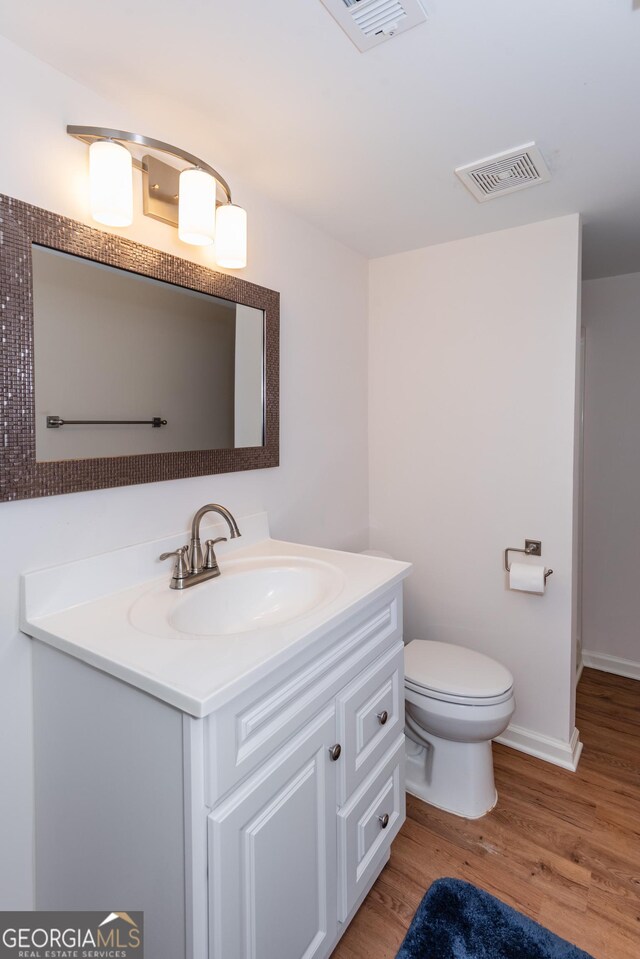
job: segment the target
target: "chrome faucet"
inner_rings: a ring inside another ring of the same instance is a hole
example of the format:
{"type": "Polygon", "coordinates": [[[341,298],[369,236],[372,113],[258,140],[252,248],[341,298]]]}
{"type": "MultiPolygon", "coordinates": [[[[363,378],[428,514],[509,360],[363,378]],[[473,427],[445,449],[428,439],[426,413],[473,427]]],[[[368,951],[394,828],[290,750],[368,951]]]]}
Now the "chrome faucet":
{"type": "Polygon", "coordinates": [[[228,525],[231,539],[238,538],[241,534],[236,521],[232,514],[223,506],[216,504],[207,504],[199,509],[193,518],[190,545],[182,547],[174,551],[161,554],[160,560],[165,560],[172,556],[176,557],[170,588],[175,589],[183,589],[221,575],[215,553],[215,545],[220,542],[227,541],[227,537],[219,537],[205,541],[206,551],[204,557],[200,540],[200,526],[203,516],[209,512],[216,512],[224,518],[228,525]]]}

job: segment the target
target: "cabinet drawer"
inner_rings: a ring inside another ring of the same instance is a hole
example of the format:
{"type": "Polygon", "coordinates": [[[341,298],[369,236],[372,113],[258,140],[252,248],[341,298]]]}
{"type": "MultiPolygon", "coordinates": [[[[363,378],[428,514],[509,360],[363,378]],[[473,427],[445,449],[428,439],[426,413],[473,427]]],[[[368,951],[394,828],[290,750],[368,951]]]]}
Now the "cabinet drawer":
{"type": "Polygon", "coordinates": [[[363,669],[401,639],[401,594],[399,589],[373,603],[325,636],[320,651],[317,645],[304,651],[205,720],[204,734],[206,803],[211,807],[257,768],[327,704],[333,701],[337,693],[363,669]]]}
{"type": "Polygon", "coordinates": [[[339,765],[339,805],[344,803],[375,767],[404,728],[404,671],[403,644],[400,638],[380,657],[360,672],[338,697],[338,740],[343,748],[343,760],[339,765]]]}
{"type": "Polygon", "coordinates": [[[393,839],[397,834],[405,818],[404,769],[404,735],[401,735],[377,768],[348,803],[338,812],[339,860],[338,895],[338,919],[343,922],[373,874],[385,857],[393,839]]]}

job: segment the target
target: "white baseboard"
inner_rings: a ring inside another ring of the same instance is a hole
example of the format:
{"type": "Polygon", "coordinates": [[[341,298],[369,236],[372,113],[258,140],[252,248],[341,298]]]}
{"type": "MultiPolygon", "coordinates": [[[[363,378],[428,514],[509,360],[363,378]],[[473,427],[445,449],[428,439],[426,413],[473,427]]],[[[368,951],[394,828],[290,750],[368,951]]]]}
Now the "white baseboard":
{"type": "Polygon", "coordinates": [[[579,663],[577,665],[575,684],[577,685],[581,678],[585,663],[583,658],[581,654],[579,663]]]}
{"type": "Polygon", "coordinates": [[[633,679],[640,680],[640,663],[609,655],[609,654],[583,650],[582,655],[583,666],[633,679]]]}
{"type": "Polygon", "coordinates": [[[569,742],[545,736],[528,729],[511,724],[501,736],[497,737],[495,741],[538,758],[572,771],[577,769],[582,749],[578,731],[575,727],[569,742]]]}

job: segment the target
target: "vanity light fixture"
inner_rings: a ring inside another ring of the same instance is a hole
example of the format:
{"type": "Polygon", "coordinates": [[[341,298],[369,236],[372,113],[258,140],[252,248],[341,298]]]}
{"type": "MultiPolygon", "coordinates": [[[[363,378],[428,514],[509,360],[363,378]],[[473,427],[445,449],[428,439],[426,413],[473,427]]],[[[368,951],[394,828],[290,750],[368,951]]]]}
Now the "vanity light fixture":
{"type": "Polygon", "coordinates": [[[209,245],[214,242],[216,214],[216,180],[202,169],[192,168],[181,172],[179,178],[179,211],[178,226],[179,238],[185,243],[201,246],[209,245]]]}
{"type": "Polygon", "coordinates": [[[129,226],[133,221],[133,203],[132,158],[128,150],[113,140],[93,141],[89,149],[90,189],[90,201],[91,215],[97,222],[116,227],[129,226]]]}
{"type": "Polygon", "coordinates": [[[230,203],[218,206],[216,214],[216,261],[220,266],[231,269],[240,268],[246,264],[247,223],[247,215],[244,209],[234,204],[230,203]]]}
{"type": "Polygon", "coordinates": [[[218,265],[230,269],[243,269],[247,261],[247,216],[245,210],[233,203],[229,186],[222,176],[206,162],[191,154],[167,143],[137,134],[104,128],[69,125],[66,130],[69,135],[89,145],[90,169],[90,196],[91,216],[98,222],[109,226],[124,227],[133,223],[133,169],[141,171],[143,180],[143,213],[178,228],[179,237],[183,242],[200,246],[215,244],[214,255],[218,265]],[[180,170],[159,158],[157,154],[167,155],[187,166],[180,170]]]}

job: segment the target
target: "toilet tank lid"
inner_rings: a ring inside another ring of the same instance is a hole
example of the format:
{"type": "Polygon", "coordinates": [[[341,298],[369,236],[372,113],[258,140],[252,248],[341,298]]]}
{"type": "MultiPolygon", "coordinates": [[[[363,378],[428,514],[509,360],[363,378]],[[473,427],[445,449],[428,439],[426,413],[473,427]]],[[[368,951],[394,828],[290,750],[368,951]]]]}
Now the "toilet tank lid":
{"type": "Polygon", "coordinates": [[[511,689],[514,678],[506,667],[485,655],[465,647],[436,641],[413,640],[404,647],[405,678],[413,684],[435,692],[479,699],[497,696],[511,689]]]}

